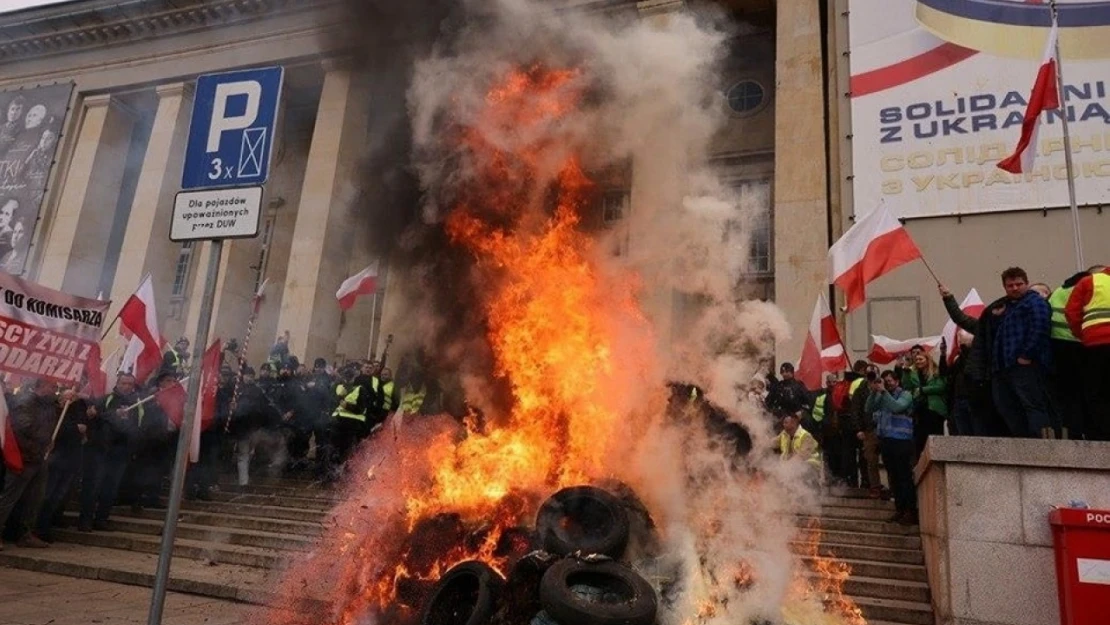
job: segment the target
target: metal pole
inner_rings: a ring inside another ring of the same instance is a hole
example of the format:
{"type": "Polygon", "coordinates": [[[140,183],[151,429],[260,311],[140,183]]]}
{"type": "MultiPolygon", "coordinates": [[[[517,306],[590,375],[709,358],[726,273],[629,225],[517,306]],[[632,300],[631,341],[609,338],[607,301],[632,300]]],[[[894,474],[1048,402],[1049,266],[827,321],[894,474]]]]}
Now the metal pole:
{"type": "MultiPolygon", "coordinates": [[[[1080,217],[1076,198],[1074,168],[1068,122],[1068,113],[1059,44],[1059,37],[1057,36],[1054,50],[1057,78],[1057,85],[1060,102],[1067,181],[1073,230],[1073,238],[1076,261],[1077,271],[1084,271],[1086,267],[1083,256],[1080,223],[1080,217]]],[[[1057,21],[1057,8],[1055,0],[1053,0],[1050,7],[1053,26],[1057,21]]],[[[1031,150],[1038,146],[1030,146],[1031,150]]]]}
{"type": "MultiPolygon", "coordinates": [[[[164,525],[148,620],[148,625],[161,625],[171,561],[182,497],[193,427],[200,427],[195,418],[196,407],[203,375],[189,376],[189,388],[176,452],[170,492],[164,525]]],[[[205,285],[194,348],[194,362],[201,362],[207,345],[222,251],[223,240],[213,240],[211,244],[205,285]]]]}

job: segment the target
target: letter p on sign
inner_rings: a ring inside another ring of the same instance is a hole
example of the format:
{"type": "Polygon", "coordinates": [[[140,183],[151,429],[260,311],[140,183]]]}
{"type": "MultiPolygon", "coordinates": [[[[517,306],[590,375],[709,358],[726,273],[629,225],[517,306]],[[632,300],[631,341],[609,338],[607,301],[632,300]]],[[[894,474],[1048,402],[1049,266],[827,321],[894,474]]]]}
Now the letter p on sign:
{"type": "Polygon", "coordinates": [[[224,132],[247,129],[254,123],[258,116],[262,93],[261,85],[255,81],[240,81],[218,84],[215,89],[212,115],[207,140],[206,151],[210,153],[219,151],[221,138],[224,132]],[[246,96],[246,105],[241,115],[227,116],[228,101],[235,96],[246,96]]]}

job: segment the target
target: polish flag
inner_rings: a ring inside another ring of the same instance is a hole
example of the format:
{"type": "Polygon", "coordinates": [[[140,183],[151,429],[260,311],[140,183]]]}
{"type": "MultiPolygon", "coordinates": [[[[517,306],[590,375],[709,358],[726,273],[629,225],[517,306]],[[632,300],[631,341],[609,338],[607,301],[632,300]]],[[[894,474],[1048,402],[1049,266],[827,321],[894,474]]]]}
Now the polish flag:
{"type": "Polygon", "coordinates": [[[341,310],[346,311],[353,306],[358,296],[371,294],[377,291],[378,263],[376,262],[347,279],[342,283],[336,294],[341,310]]]}
{"type": "Polygon", "coordinates": [[[842,371],[849,368],[849,360],[833,316],[824,294],[819,294],[811,320],[809,330],[798,365],[796,376],[808,389],[817,390],[823,386],[823,373],[842,371]]]}
{"type": "Polygon", "coordinates": [[[916,345],[922,346],[926,353],[933,352],[939,345],[942,336],[935,336],[916,338],[904,340],[899,340],[880,335],[872,335],[873,345],[868,355],[868,360],[879,365],[885,365],[893,362],[910,351],[916,345]]]}
{"type": "Polygon", "coordinates": [[[190,462],[194,463],[199,462],[201,432],[210,428],[215,417],[216,409],[216,395],[219,382],[219,375],[222,347],[221,341],[217,338],[204,353],[202,361],[200,394],[196,409],[196,417],[190,443],[190,462]]]}
{"type": "Polygon", "coordinates": [[[885,205],[880,204],[877,208],[853,225],[830,249],[828,254],[830,275],[828,280],[842,289],[847,297],[846,312],[857,309],[865,302],[867,284],[907,263],[922,257],[921,252],[900,222],[890,214],[885,205]]]}
{"type": "Polygon", "coordinates": [[[2,393],[0,393],[0,451],[3,457],[3,462],[9,471],[16,473],[22,472],[24,466],[21,453],[11,423],[7,402],[2,393]]]}
{"type": "MultiPolygon", "coordinates": [[[[958,328],[953,321],[949,320],[943,328],[941,336],[945,338],[948,350],[947,358],[948,364],[952,364],[960,350],[960,346],[957,337],[958,328]]],[[[982,313],[985,308],[985,304],[980,297],[976,289],[972,288],[969,292],[960,305],[960,309],[966,314],[972,317],[978,318],[982,313]]]]}
{"type": "Polygon", "coordinates": [[[132,341],[124,357],[124,364],[129,366],[140,384],[144,383],[150,375],[156,371],[162,362],[162,355],[153,288],[149,273],[134,294],[130,296],[123,306],[119,314],[122,335],[132,341]]]}
{"type": "Polygon", "coordinates": [[[176,430],[180,430],[182,423],[184,412],[184,407],[187,397],[187,393],[184,387],[179,380],[174,380],[173,384],[166,386],[155,391],[155,396],[154,400],[158,405],[176,430]]]}
{"type": "Polygon", "coordinates": [[[1014,174],[1019,174],[1031,171],[1036,152],[1039,123],[1042,112],[1046,110],[1055,110],[1060,108],[1060,95],[1058,91],[1058,80],[1055,50],[1058,34],[1059,33],[1054,11],[1052,25],[1048,35],[1040,67],[1023,118],[1020,138],[1014,153],[997,164],[999,168],[1014,174]]]}

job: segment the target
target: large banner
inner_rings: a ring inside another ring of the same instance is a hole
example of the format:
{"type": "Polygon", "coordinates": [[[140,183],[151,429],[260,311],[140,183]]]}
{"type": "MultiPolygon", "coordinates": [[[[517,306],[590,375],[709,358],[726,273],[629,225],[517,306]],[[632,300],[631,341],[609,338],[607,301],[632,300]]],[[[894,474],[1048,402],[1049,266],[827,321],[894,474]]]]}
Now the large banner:
{"type": "Polygon", "coordinates": [[[99,343],[101,331],[110,302],[78,297],[31,283],[0,270],[0,371],[8,372],[24,378],[46,377],[67,385],[76,384],[83,385],[86,369],[92,377],[100,371],[99,343]]]}
{"type": "Polygon", "coordinates": [[[61,84],[0,92],[0,172],[0,269],[19,275],[24,266],[33,231],[37,222],[47,180],[55,155],[58,140],[67,111],[73,84],[61,84]]]}
{"type": "MultiPolygon", "coordinates": [[[[883,201],[897,217],[907,218],[1066,206],[1068,199],[1060,114],[1051,112],[1039,135],[1034,170],[1018,176],[996,169],[996,163],[1013,151],[1018,141],[1023,114],[1043,53],[1051,21],[1049,2],[1026,0],[848,0],[854,209],[857,215],[866,214],[883,201]]],[[[1061,56],[1075,166],[1077,195],[1080,205],[1110,202],[1110,2],[1058,0],[1061,56]]]]}

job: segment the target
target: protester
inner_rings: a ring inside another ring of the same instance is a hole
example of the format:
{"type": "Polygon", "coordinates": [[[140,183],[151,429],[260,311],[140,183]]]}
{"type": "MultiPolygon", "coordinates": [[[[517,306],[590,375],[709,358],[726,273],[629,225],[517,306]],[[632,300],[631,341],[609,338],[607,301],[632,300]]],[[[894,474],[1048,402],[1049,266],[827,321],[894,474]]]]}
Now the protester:
{"type": "Polygon", "coordinates": [[[200,447],[198,461],[188,469],[185,493],[187,499],[211,500],[211,493],[218,485],[218,475],[221,454],[228,425],[230,406],[234,391],[234,374],[231,368],[222,366],[215,401],[215,410],[212,423],[200,434],[200,447]]]}
{"type": "Polygon", "coordinates": [[[1090,420],[1087,407],[1087,394],[1084,387],[1084,361],[1086,351],[1078,335],[1071,330],[1066,314],[1066,307],[1076,285],[1092,273],[1089,269],[1072,275],[1050,294],[1051,320],[1050,339],[1054,368],[1050,387],[1055,416],[1059,419],[1060,437],[1065,438],[1084,439],[1084,424],[1090,420]]]}
{"type": "Polygon", "coordinates": [[[53,542],[52,527],[59,522],[71,488],[81,472],[83,447],[89,427],[85,422],[88,403],[86,399],[78,396],[76,390],[68,389],[59,395],[63,405],[61,417],[62,421],[50,451],[48,461],[46,488],[42,505],[37,517],[35,533],[38,537],[49,542],[53,542]]]}
{"type": "Polygon", "coordinates": [[[1083,365],[1084,377],[1083,385],[1086,401],[1086,419],[1082,426],[1085,438],[1091,440],[1110,441],[1110,268],[1092,267],[1089,274],[1079,280],[1068,300],[1065,309],[1066,320],[1073,333],[1080,338],[1084,349],[1083,365]]]}
{"type": "Polygon", "coordinates": [[[1046,299],[1029,288],[1027,273],[1020,268],[1011,267],[1001,274],[1008,301],[1002,313],[992,357],[992,389],[994,400],[1012,435],[1018,437],[1052,437],[1050,410],[1047,388],[1047,375],[1052,363],[1049,341],[1051,310],[1046,299]]]}
{"type": "MultiPolygon", "coordinates": [[[[255,379],[255,372],[251,367],[245,368],[240,385],[238,402],[231,416],[231,432],[236,441],[237,474],[239,486],[248,486],[251,464],[257,452],[268,460],[271,471],[283,469],[285,462],[285,450],[284,441],[277,429],[281,416],[261,385],[255,379]]],[[[261,366],[268,369],[268,363],[261,366]]]]}
{"type": "MultiPolygon", "coordinates": [[[[911,394],[914,400],[913,406],[914,426],[915,458],[920,456],[923,452],[929,436],[944,434],[944,423],[948,414],[947,399],[947,381],[940,373],[937,363],[924,350],[919,350],[913,357],[912,365],[901,373],[900,386],[911,394]]],[[[942,360],[946,357],[942,338],[942,360]]]]}
{"type": "Polygon", "coordinates": [[[806,463],[807,469],[805,481],[816,489],[819,485],[822,463],[822,456],[818,442],[807,430],[800,425],[803,411],[799,410],[796,414],[784,416],[783,421],[783,429],[777,440],[777,448],[783,460],[800,460],[806,463]]]}
{"type": "Polygon", "coordinates": [[[949,431],[951,435],[967,436],[976,434],[973,424],[971,392],[971,388],[974,383],[967,374],[968,355],[973,341],[972,335],[963,329],[957,331],[956,337],[961,349],[957,353],[951,365],[948,369],[950,418],[949,423],[949,431]]]}
{"type": "Polygon", "coordinates": [[[830,473],[830,484],[855,488],[859,486],[859,452],[860,442],[856,434],[860,429],[857,419],[857,415],[853,410],[852,397],[861,385],[868,364],[860,359],[854,364],[853,369],[845,374],[844,379],[836,384],[831,391],[831,400],[826,409],[827,414],[822,432],[822,437],[830,473]]]}
{"type": "Polygon", "coordinates": [[[315,449],[315,464],[313,468],[314,476],[318,479],[325,479],[329,473],[329,458],[331,454],[331,436],[332,414],[338,403],[334,390],[335,381],[328,371],[327,360],[318,357],[314,362],[312,374],[305,385],[305,393],[303,397],[306,404],[303,408],[309,416],[315,449]]]}
{"type": "Polygon", "coordinates": [[[84,451],[80,511],[78,531],[107,530],[112,506],[115,505],[121,484],[139,439],[140,424],[146,411],[146,404],[140,404],[135,377],[127,373],[122,373],[118,376],[114,391],[88,408],[87,413],[88,442],[84,451]]]}
{"type": "Polygon", "coordinates": [[[838,381],[837,373],[828,373],[825,377],[825,387],[816,392],[812,400],[812,410],[808,418],[803,418],[802,426],[816,438],[819,444],[824,444],[823,428],[826,415],[831,413],[832,403],[831,393],[838,381]]]}
{"type": "Polygon", "coordinates": [[[792,363],[787,362],[780,365],[780,381],[771,377],[766,402],[767,409],[775,417],[779,419],[785,416],[794,414],[801,410],[811,410],[809,392],[803,383],[795,378],[795,369],[792,363]]]}
{"type": "MultiPolygon", "coordinates": [[[[136,494],[132,506],[132,511],[137,513],[146,508],[157,510],[165,508],[160,498],[162,482],[169,472],[173,461],[176,437],[170,417],[159,401],[152,400],[143,405],[144,411],[138,425],[138,439],[132,463],[136,494]]],[[[175,372],[163,371],[155,378],[155,387],[150,391],[150,395],[167,392],[171,388],[179,383],[175,372]]]]}
{"type": "Polygon", "coordinates": [[[186,337],[181,337],[176,342],[173,349],[166,351],[163,357],[161,371],[171,374],[177,378],[185,376],[188,372],[188,365],[190,341],[186,337]]]}
{"type": "MultiPolygon", "coordinates": [[[[35,495],[47,479],[47,453],[50,447],[53,431],[60,414],[57,393],[57,385],[49,379],[41,378],[34,382],[32,395],[16,403],[10,414],[12,428],[23,462],[22,470],[18,472],[11,470],[6,471],[3,488],[0,492],[0,529],[5,526],[13,510],[26,492],[32,497],[24,508],[24,517],[28,525],[34,522],[39,502],[35,501],[35,495]]],[[[28,532],[17,542],[17,546],[38,548],[50,546],[32,532],[28,532]]],[[[0,540],[0,550],[4,549],[0,540]]]]}
{"type": "Polygon", "coordinates": [[[868,365],[864,372],[864,378],[859,381],[859,386],[852,396],[852,410],[855,417],[855,424],[858,429],[856,437],[860,445],[860,467],[861,487],[868,489],[869,498],[878,499],[889,495],[882,485],[879,467],[880,454],[879,447],[879,440],[875,431],[875,422],[873,416],[866,408],[866,403],[871,394],[871,382],[881,379],[878,367],[874,365],[868,365]]]}
{"type": "Polygon", "coordinates": [[[869,382],[870,394],[866,403],[866,410],[873,416],[880,445],[880,452],[889,479],[897,513],[889,520],[904,525],[915,525],[917,521],[916,493],[913,476],[914,436],[912,412],[914,398],[902,388],[893,371],[883,371],[881,378],[869,382]]]}

